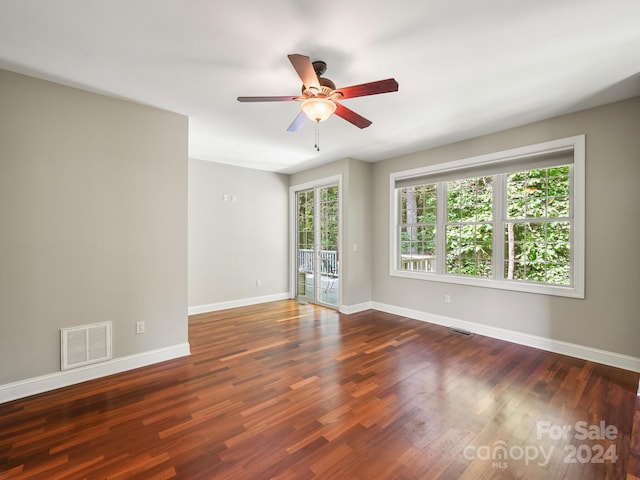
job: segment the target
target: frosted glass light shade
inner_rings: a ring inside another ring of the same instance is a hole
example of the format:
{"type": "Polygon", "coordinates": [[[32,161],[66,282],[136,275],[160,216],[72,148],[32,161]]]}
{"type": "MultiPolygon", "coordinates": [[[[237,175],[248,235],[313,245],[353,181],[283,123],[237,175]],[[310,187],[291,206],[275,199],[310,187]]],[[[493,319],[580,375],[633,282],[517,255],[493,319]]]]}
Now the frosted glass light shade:
{"type": "Polygon", "coordinates": [[[321,122],[327,119],[330,115],[334,113],[336,109],[336,104],[332,101],[328,99],[320,97],[315,97],[304,100],[301,105],[301,108],[310,119],[316,122],[321,122]]]}

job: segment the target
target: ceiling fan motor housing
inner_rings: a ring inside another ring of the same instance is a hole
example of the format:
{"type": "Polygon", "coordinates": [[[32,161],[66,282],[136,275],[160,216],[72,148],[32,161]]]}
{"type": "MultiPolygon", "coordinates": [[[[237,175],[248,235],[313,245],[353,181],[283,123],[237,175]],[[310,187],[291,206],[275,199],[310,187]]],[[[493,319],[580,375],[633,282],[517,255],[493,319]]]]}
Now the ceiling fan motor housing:
{"type": "Polygon", "coordinates": [[[331,80],[327,78],[320,76],[326,72],[327,64],[323,61],[313,61],[312,64],[317,77],[318,77],[318,81],[321,87],[321,91],[316,91],[316,88],[308,89],[303,83],[301,90],[303,95],[309,97],[319,95],[329,97],[336,88],[335,83],[331,80]]]}
{"type": "Polygon", "coordinates": [[[323,61],[318,60],[311,63],[317,76],[319,77],[325,73],[327,69],[327,63],[323,61]]]}

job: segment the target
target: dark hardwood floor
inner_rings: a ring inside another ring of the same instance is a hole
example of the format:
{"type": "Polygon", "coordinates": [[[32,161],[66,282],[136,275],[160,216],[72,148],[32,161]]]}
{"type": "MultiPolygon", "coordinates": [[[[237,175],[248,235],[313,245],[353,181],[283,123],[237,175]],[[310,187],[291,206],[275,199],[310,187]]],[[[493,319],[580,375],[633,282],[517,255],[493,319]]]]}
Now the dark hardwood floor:
{"type": "Polygon", "coordinates": [[[465,337],[436,326],[372,310],[348,316],[312,305],[299,306],[295,301],[282,301],[191,317],[190,326],[191,356],[0,405],[0,478],[85,479],[361,479],[633,479],[640,474],[638,374],[480,336],[465,337]]]}

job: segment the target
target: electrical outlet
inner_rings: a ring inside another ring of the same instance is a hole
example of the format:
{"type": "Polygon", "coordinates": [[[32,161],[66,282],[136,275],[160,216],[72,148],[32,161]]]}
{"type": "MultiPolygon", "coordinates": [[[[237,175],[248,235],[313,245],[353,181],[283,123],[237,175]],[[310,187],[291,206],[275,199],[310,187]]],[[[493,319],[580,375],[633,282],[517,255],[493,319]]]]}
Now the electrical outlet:
{"type": "Polygon", "coordinates": [[[256,286],[259,287],[261,286],[261,280],[256,280],[256,286]]]}
{"type": "Polygon", "coordinates": [[[139,321],[141,322],[136,322],[136,332],[137,334],[141,334],[145,332],[145,322],[143,321],[139,321]]]}
{"type": "Polygon", "coordinates": [[[444,299],[445,303],[450,304],[452,303],[451,296],[450,294],[445,294],[444,299]]]}

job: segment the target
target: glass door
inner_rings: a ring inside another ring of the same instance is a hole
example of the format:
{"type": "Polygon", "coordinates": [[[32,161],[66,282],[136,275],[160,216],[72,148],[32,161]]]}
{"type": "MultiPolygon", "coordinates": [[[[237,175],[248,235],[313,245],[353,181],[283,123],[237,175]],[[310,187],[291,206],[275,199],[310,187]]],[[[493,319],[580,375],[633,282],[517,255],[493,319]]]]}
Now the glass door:
{"type": "Polygon", "coordinates": [[[296,296],[301,299],[315,301],[315,291],[314,284],[316,259],[315,250],[315,192],[312,188],[311,190],[301,191],[296,193],[297,218],[297,234],[296,259],[297,283],[296,296]]]}
{"type": "Polygon", "coordinates": [[[337,307],[339,303],[339,261],[338,257],[339,233],[339,185],[329,185],[296,192],[297,231],[296,260],[297,279],[296,284],[296,294],[298,298],[316,303],[337,307]]]}

